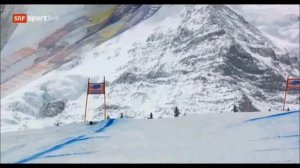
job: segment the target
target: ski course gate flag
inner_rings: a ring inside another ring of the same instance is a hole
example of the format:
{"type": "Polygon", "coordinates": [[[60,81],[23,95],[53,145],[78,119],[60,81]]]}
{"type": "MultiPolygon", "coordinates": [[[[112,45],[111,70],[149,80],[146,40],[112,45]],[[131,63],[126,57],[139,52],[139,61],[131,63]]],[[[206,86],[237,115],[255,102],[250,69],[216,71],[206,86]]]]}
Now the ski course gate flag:
{"type": "Polygon", "coordinates": [[[300,90],[300,78],[294,78],[296,79],[291,78],[289,80],[288,78],[287,86],[287,90],[300,90]]]}
{"type": "Polygon", "coordinates": [[[103,94],[104,96],[104,118],[105,120],[108,119],[108,115],[106,105],[106,99],[105,86],[106,84],[105,80],[105,76],[102,83],[90,83],[90,78],[88,78],[87,92],[85,104],[85,110],[84,119],[84,123],[86,123],[87,119],[87,111],[88,99],[88,95],[91,94],[103,94]]]}
{"type": "Polygon", "coordinates": [[[286,81],[286,85],[284,99],[283,106],[283,110],[285,109],[285,105],[287,94],[288,91],[291,90],[299,90],[299,97],[300,95],[300,80],[299,76],[298,78],[289,78],[289,76],[288,76],[286,81]]]}
{"type": "Polygon", "coordinates": [[[103,83],[89,83],[88,86],[89,84],[88,89],[88,94],[105,94],[105,84],[103,83]]]}

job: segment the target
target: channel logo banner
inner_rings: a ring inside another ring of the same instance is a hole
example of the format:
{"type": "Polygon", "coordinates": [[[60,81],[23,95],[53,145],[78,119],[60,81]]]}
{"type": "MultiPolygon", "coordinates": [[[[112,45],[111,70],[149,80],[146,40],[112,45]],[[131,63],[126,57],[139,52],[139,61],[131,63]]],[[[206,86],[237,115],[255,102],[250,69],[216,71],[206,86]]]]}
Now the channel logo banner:
{"type": "Polygon", "coordinates": [[[42,15],[40,16],[30,16],[26,14],[12,14],[12,22],[17,24],[20,23],[25,23],[32,22],[30,23],[37,22],[49,22],[58,21],[59,19],[59,17],[57,16],[42,15]]]}
{"type": "Polygon", "coordinates": [[[13,14],[12,17],[12,22],[15,23],[27,23],[27,14],[13,14]]]}

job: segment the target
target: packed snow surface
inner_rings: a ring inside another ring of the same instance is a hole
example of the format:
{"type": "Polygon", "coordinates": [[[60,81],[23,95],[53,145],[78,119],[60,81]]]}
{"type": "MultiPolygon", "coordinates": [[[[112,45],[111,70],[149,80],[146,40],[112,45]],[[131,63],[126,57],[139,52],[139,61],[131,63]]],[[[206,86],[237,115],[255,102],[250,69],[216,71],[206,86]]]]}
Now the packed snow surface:
{"type": "Polygon", "coordinates": [[[1,134],[1,163],[118,163],[255,163],[299,163],[299,111],[282,112],[220,113],[182,115],[177,118],[151,119],[116,119],[104,120],[91,125],[81,123],[59,126],[50,128],[38,129],[5,133],[1,134]]]}

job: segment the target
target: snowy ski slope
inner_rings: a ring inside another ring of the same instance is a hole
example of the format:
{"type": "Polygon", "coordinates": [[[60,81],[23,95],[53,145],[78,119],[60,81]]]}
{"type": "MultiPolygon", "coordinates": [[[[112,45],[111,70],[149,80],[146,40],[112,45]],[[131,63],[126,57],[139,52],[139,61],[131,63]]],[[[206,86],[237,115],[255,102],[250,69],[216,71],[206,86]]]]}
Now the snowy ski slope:
{"type": "Polygon", "coordinates": [[[1,163],[118,163],[233,163],[299,163],[299,111],[292,111],[288,112],[259,112],[198,114],[192,114],[178,118],[156,119],[151,120],[143,119],[112,119],[105,121],[101,121],[94,125],[76,124],[72,124],[48,128],[6,133],[1,134],[1,163]]]}

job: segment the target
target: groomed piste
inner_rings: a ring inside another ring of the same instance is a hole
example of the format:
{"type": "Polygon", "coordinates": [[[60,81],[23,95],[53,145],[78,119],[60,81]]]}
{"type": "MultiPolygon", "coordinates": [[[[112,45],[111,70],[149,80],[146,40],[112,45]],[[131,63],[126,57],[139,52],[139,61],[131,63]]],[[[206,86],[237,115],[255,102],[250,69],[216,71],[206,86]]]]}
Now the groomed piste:
{"type": "Polygon", "coordinates": [[[67,125],[40,129],[35,129],[24,131],[10,132],[1,134],[1,163],[106,163],[299,163],[299,111],[290,111],[288,112],[258,112],[197,114],[192,114],[175,118],[153,119],[112,119],[96,122],[92,125],[81,123],[75,123],[67,125]]]}

